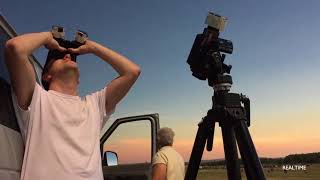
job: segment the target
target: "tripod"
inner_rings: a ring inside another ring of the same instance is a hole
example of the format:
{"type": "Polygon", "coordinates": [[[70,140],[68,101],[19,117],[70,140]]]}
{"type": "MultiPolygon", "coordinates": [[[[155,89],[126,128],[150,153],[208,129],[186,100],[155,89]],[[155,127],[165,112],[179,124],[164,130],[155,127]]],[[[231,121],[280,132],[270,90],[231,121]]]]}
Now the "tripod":
{"type": "Polygon", "coordinates": [[[209,12],[206,21],[208,27],[204,29],[203,33],[197,35],[189,55],[187,62],[190,66],[193,76],[201,80],[208,80],[208,85],[214,88],[214,94],[212,98],[212,108],[198,125],[199,126],[186,173],[185,180],[195,180],[204,150],[205,144],[207,144],[207,150],[211,152],[213,144],[213,139],[215,124],[217,121],[222,130],[222,134],[225,154],[225,160],[227,168],[228,180],[241,180],[240,165],[238,158],[237,145],[238,145],[247,178],[250,180],[265,180],[263,169],[257,154],[248,129],[250,125],[250,100],[242,95],[234,93],[229,93],[232,83],[232,78],[230,74],[232,66],[224,64],[225,54],[220,53],[226,53],[231,54],[233,50],[233,46],[232,41],[219,38],[219,32],[223,30],[227,19],[219,15],[209,12]]]}
{"type": "Polygon", "coordinates": [[[212,151],[215,123],[218,122],[222,130],[222,134],[225,154],[225,160],[227,169],[228,180],[241,180],[240,165],[238,159],[237,144],[238,144],[246,175],[248,180],[262,180],[266,179],[264,175],[263,170],[248,129],[250,125],[250,100],[244,96],[234,93],[229,93],[229,88],[225,89],[217,88],[216,89],[212,98],[212,108],[198,125],[198,129],[186,174],[185,180],[195,180],[196,178],[206,142],[207,142],[207,150],[212,151]],[[244,107],[240,104],[244,104],[244,107]]]}

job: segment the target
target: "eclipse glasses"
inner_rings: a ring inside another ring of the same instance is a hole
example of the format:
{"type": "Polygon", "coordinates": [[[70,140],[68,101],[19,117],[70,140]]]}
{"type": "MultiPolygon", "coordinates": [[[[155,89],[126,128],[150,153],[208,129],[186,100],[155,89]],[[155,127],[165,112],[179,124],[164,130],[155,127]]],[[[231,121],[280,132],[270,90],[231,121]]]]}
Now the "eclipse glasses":
{"type": "MultiPolygon", "coordinates": [[[[65,39],[65,28],[60,26],[54,25],[52,28],[51,32],[54,38],[59,44],[62,47],[67,48],[65,49],[72,48],[77,48],[84,44],[87,39],[88,39],[88,35],[86,32],[79,30],[76,31],[75,35],[75,39],[71,41],[65,39]]],[[[70,54],[71,58],[71,60],[76,62],[76,59],[79,54],[71,53],[67,51],[68,52],[61,52],[57,50],[49,50],[47,60],[54,59],[62,59],[66,54],[70,54]]]]}

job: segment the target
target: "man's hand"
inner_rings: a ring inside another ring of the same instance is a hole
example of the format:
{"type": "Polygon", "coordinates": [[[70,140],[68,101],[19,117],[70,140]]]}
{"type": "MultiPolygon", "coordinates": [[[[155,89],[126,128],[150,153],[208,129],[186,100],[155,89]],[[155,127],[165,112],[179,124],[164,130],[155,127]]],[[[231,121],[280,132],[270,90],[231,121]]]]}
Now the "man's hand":
{"type": "Polygon", "coordinates": [[[87,40],[86,40],[85,44],[80,46],[81,47],[75,48],[69,48],[68,49],[67,48],[68,52],[82,55],[83,54],[93,53],[94,47],[95,49],[95,43],[93,41],[87,40]]]}
{"type": "Polygon", "coordinates": [[[50,36],[49,37],[46,44],[45,45],[46,48],[50,50],[55,50],[55,49],[60,51],[63,52],[67,50],[66,48],[60,46],[58,42],[52,37],[52,35],[50,36]]]}

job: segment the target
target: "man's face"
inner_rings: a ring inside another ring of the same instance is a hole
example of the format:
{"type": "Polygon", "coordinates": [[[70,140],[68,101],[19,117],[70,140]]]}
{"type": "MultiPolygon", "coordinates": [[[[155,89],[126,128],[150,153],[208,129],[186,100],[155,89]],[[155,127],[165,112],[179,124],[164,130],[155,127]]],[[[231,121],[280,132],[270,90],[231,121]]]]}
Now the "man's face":
{"type": "Polygon", "coordinates": [[[63,58],[55,58],[51,59],[48,65],[48,71],[50,74],[63,73],[67,72],[71,70],[71,71],[78,70],[78,67],[76,62],[71,60],[71,58],[70,54],[65,54],[63,58]]]}
{"type": "Polygon", "coordinates": [[[78,66],[76,62],[71,60],[71,55],[69,54],[65,54],[62,58],[60,57],[53,58],[49,61],[47,66],[46,81],[51,81],[52,78],[59,76],[59,78],[67,77],[68,75],[70,78],[70,75],[79,77],[79,71],[78,66]],[[50,76],[49,78],[47,77],[50,76]]]}

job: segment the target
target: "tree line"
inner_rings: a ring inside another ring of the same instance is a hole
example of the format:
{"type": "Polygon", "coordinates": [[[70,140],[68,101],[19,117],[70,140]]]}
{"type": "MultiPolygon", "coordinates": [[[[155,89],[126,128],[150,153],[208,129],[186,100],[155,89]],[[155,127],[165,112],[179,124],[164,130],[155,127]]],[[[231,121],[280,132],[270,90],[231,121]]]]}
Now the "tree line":
{"type": "MultiPolygon", "coordinates": [[[[320,152],[314,152],[316,153],[297,154],[293,154],[286,156],[282,158],[260,158],[261,163],[264,165],[268,165],[268,164],[272,165],[295,164],[311,164],[320,163],[320,152]]],[[[203,161],[201,162],[201,166],[224,166],[225,164],[225,160],[206,160],[208,161],[203,161]]],[[[242,165],[242,162],[239,158],[239,160],[242,165]]]]}

